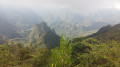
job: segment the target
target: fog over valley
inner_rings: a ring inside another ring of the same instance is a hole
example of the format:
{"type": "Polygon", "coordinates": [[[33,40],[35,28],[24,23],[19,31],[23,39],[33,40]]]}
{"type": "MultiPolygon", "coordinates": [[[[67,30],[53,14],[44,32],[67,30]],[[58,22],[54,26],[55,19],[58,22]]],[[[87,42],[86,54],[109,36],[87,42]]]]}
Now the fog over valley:
{"type": "Polygon", "coordinates": [[[9,20],[9,22],[20,28],[31,28],[34,24],[39,23],[43,21],[47,23],[50,28],[54,28],[57,34],[60,35],[67,35],[68,37],[79,36],[85,36],[94,33],[100,28],[109,24],[113,24],[112,25],[119,23],[120,19],[120,4],[119,6],[120,1],[118,0],[110,0],[112,1],[104,0],[97,0],[99,1],[93,0],[89,1],[89,0],[84,1],[82,0],[75,0],[77,1],[69,0],[64,0],[66,1],[58,0],[33,0],[25,0],[27,1],[19,0],[10,0],[12,1],[6,0],[1,0],[0,3],[0,9],[1,18],[9,20]],[[78,33],[74,35],[73,35],[74,33],[78,33]],[[91,29],[86,29],[89,28],[91,29]]]}

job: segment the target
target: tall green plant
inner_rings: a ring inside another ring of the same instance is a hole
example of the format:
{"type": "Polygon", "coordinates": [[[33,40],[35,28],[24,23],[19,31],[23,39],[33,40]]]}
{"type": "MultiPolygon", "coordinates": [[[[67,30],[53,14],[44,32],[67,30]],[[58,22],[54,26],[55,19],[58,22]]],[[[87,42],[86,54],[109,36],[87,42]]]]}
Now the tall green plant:
{"type": "Polygon", "coordinates": [[[71,45],[69,39],[68,41],[68,37],[66,41],[63,37],[64,36],[61,36],[60,45],[61,46],[51,50],[52,54],[51,56],[52,60],[51,66],[54,67],[69,67],[71,64],[71,58],[70,60],[71,54],[71,45]]]}

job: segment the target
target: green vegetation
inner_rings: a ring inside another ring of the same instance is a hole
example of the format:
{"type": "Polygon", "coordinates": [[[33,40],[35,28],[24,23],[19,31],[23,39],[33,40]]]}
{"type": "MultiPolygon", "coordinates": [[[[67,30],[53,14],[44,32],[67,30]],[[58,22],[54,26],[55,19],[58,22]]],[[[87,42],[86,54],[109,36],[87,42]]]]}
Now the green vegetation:
{"type": "Polygon", "coordinates": [[[75,66],[82,67],[116,67],[120,66],[120,56],[119,58],[120,54],[119,51],[120,45],[119,43],[115,41],[104,43],[100,42],[95,39],[91,38],[90,38],[83,40],[84,41],[74,43],[74,45],[72,49],[72,56],[73,64],[75,64],[75,66]]]}
{"type": "Polygon", "coordinates": [[[67,67],[71,66],[72,62],[71,64],[71,45],[69,40],[68,39],[66,40],[65,41],[62,35],[60,42],[60,47],[58,47],[54,49],[51,50],[52,56],[51,54],[51,59],[52,61],[51,66],[56,67],[67,67]]]}
{"type": "Polygon", "coordinates": [[[25,46],[21,43],[16,43],[12,42],[11,44],[7,43],[2,45],[0,45],[0,67],[119,67],[120,65],[120,49],[119,51],[120,45],[118,41],[107,41],[104,43],[95,39],[91,38],[79,37],[81,38],[76,38],[71,41],[70,41],[67,39],[65,40],[62,35],[60,42],[60,46],[53,49],[39,48],[38,46],[37,48],[33,45],[25,46]]]}
{"type": "Polygon", "coordinates": [[[40,66],[45,67],[45,64],[47,67],[47,63],[48,63],[50,59],[49,60],[50,56],[50,51],[49,53],[48,49],[44,48],[41,49],[33,47],[31,44],[31,46],[23,47],[25,46],[19,43],[18,44],[12,43],[11,45],[7,43],[3,45],[0,45],[0,60],[1,58],[0,63],[0,67],[42,67],[40,66]]]}

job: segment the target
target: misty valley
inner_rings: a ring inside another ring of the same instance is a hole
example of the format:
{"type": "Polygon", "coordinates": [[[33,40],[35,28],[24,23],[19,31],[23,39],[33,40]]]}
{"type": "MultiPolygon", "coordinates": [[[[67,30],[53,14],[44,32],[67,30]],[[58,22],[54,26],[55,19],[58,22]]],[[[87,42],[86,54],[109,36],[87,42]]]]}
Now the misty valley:
{"type": "MultiPolygon", "coordinates": [[[[94,3],[93,6],[88,6],[84,9],[82,7],[87,4],[86,2],[83,4],[79,5],[80,6],[79,8],[77,2],[83,2],[85,1],[79,0],[81,1],[75,1],[74,5],[77,4],[77,6],[74,6],[74,9],[68,8],[72,4],[73,7],[73,3],[66,2],[70,4],[69,5],[65,5],[67,8],[64,8],[59,4],[62,2],[59,3],[53,0],[50,1],[46,0],[43,4],[39,2],[43,2],[41,0],[37,2],[32,0],[28,1],[28,0],[23,3],[24,1],[18,1],[12,0],[11,2],[7,0],[3,1],[1,0],[0,3],[0,67],[120,67],[120,10],[116,8],[104,7],[104,9],[96,9],[95,11],[95,6],[93,12],[89,10],[93,10],[94,3]],[[36,3],[37,7],[34,7],[36,3]],[[82,10],[85,10],[85,11],[82,12],[82,10]],[[87,8],[88,7],[90,7],[90,9],[87,8]],[[21,5],[22,2],[23,4],[21,5]]],[[[112,1],[113,0],[110,1],[110,5],[112,1]]],[[[92,4],[94,1],[92,0],[92,4]]],[[[100,2],[98,3],[102,3],[104,2],[100,2]]]]}

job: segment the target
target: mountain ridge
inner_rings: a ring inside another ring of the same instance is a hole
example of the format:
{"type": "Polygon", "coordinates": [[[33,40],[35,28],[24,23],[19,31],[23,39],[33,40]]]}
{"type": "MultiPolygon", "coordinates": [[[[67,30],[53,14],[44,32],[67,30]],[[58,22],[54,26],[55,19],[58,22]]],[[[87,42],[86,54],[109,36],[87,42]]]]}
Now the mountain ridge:
{"type": "Polygon", "coordinates": [[[113,26],[110,25],[102,27],[98,32],[87,37],[91,37],[96,38],[101,40],[101,39],[105,40],[109,40],[107,41],[112,40],[120,41],[120,24],[117,24],[113,26]]]}

